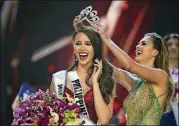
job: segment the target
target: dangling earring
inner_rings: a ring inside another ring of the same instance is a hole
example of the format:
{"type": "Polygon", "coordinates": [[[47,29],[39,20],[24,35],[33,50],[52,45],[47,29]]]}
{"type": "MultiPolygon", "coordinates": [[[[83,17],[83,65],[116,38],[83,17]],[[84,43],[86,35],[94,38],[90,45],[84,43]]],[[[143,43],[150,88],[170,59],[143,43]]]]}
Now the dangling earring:
{"type": "Polygon", "coordinates": [[[76,63],[78,61],[76,56],[74,52],[75,60],[76,63]]]}

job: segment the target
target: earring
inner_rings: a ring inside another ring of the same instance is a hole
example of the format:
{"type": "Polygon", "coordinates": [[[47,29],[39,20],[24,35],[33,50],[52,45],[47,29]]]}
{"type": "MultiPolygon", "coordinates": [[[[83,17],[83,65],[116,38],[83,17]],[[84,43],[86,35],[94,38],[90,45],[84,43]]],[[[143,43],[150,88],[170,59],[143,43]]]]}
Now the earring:
{"type": "Polygon", "coordinates": [[[76,56],[74,52],[75,60],[76,63],[78,61],[76,56]]]}

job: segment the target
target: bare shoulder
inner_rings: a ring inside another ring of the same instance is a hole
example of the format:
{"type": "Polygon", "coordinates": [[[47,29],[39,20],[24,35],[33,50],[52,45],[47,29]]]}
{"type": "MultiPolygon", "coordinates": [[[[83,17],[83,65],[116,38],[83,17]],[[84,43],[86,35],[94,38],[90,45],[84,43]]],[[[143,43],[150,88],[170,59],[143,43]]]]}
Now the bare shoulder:
{"type": "Polygon", "coordinates": [[[155,73],[158,78],[158,84],[161,85],[168,84],[169,78],[169,76],[166,71],[165,71],[161,69],[155,68],[155,73]]]}
{"type": "Polygon", "coordinates": [[[156,71],[161,77],[168,78],[168,76],[167,72],[161,69],[156,68],[156,71]]]}

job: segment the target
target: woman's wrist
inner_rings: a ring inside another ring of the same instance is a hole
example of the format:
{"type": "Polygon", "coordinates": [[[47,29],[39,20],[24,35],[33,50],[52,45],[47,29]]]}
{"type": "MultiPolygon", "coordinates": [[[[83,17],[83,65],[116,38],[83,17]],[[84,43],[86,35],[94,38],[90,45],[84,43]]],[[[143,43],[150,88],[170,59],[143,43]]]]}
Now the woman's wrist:
{"type": "Polygon", "coordinates": [[[99,83],[98,82],[94,82],[93,84],[93,88],[94,90],[99,89],[99,83]]]}
{"type": "Polygon", "coordinates": [[[105,38],[104,43],[106,43],[106,44],[111,42],[112,41],[109,37],[108,39],[106,39],[105,38]]]}

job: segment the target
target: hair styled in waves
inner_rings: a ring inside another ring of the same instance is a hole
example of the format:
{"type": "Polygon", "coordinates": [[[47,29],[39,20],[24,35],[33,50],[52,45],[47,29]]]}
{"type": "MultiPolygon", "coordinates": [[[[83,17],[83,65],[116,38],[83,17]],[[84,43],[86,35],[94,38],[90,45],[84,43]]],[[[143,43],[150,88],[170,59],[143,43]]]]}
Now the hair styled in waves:
{"type": "MultiPolygon", "coordinates": [[[[102,70],[102,74],[99,79],[99,85],[101,93],[105,102],[105,103],[109,104],[110,101],[109,96],[112,96],[112,93],[114,85],[113,73],[113,69],[107,62],[103,55],[103,43],[99,35],[99,34],[94,31],[93,30],[91,26],[83,26],[83,27],[74,32],[73,36],[73,40],[75,40],[76,35],[81,32],[85,34],[89,39],[92,45],[94,50],[94,52],[93,63],[96,58],[99,60],[102,60],[102,66],[103,66],[102,70]]],[[[93,72],[94,66],[93,64],[92,64],[88,71],[88,75],[86,79],[86,81],[87,85],[92,86],[89,84],[89,80],[93,72]]],[[[78,61],[76,60],[74,60],[72,65],[71,66],[68,70],[68,71],[73,70],[77,67],[78,63],[78,61]]]]}

